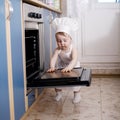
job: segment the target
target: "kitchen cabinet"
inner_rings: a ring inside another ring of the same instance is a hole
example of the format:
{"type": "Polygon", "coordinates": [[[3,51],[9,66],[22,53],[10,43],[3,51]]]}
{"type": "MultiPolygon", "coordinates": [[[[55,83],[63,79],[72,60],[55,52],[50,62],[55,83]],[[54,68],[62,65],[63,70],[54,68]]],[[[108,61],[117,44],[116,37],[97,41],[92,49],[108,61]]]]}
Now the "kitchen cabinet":
{"type": "Polygon", "coordinates": [[[0,109],[1,107],[0,112],[0,120],[8,120],[10,119],[9,104],[10,106],[9,100],[8,79],[7,61],[7,53],[6,38],[6,28],[5,13],[5,2],[4,0],[0,0],[0,10],[1,8],[0,13],[0,56],[1,54],[0,59],[0,69],[1,67],[0,72],[0,109]]]}
{"type": "Polygon", "coordinates": [[[25,110],[25,106],[24,93],[24,78],[23,67],[23,63],[22,46],[22,29],[21,25],[22,27],[21,16],[21,1],[19,0],[13,1],[15,0],[11,0],[12,5],[13,7],[13,11],[10,21],[10,25],[11,41],[11,45],[12,61],[12,68],[13,84],[13,90],[14,102],[14,106],[15,120],[21,119],[19,118],[24,114],[25,110]]]}
{"type": "Polygon", "coordinates": [[[22,39],[21,20],[21,1],[19,0],[13,1],[15,0],[11,0],[11,7],[8,0],[5,1],[3,0],[0,1],[0,6],[2,14],[0,14],[0,23],[1,24],[0,29],[0,53],[1,54],[0,61],[1,70],[0,71],[0,96],[1,94],[0,101],[1,110],[0,113],[0,120],[19,120],[22,115],[23,115],[25,111],[24,92],[24,82],[23,67],[22,48],[22,39]],[[13,9],[13,13],[10,14],[9,8],[12,9],[13,9]]]}

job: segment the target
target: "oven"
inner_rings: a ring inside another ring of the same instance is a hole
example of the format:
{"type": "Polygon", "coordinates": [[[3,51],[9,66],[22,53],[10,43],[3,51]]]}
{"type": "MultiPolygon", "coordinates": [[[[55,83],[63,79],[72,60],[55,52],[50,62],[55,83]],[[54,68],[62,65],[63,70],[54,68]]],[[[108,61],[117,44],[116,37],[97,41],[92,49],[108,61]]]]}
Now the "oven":
{"type": "Polygon", "coordinates": [[[25,66],[26,70],[27,90],[28,88],[45,87],[66,86],[73,86],[84,85],[89,86],[91,82],[91,70],[82,68],[82,67],[74,69],[69,73],[61,73],[59,69],[55,72],[53,73],[48,73],[46,72],[44,67],[45,65],[45,60],[48,58],[45,58],[45,51],[46,45],[43,43],[45,43],[44,36],[45,35],[44,30],[44,20],[45,18],[43,8],[41,8],[25,3],[23,3],[24,22],[25,28],[25,50],[25,66]]]}
{"type": "Polygon", "coordinates": [[[26,63],[26,72],[27,82],[28,82],[35,78],[40,76],[44,71],[44,32],[43,15],[43,9],[41,8],[36,7],[25,3],[23,3],[24,18],[25,32],[25,55],[26,61],[25,59],[26,63]]]}

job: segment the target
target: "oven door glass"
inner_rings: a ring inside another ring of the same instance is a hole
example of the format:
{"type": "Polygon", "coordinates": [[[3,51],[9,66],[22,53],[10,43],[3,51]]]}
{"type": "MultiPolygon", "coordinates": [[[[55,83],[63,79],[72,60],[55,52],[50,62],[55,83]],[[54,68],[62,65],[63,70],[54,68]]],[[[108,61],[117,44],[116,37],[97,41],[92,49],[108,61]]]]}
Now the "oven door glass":
{"type": "Polygon", "coordinates": [[[40,69],[39,54],[39,34],[38,36],[39,31],[37,30],[25,30],[25,48],[26,54],[25,52],[26,56],[26,71],[27,81],[31,81],[30,80],[35,78],[35,75],[36,77],[39,73],[40,69]]]}

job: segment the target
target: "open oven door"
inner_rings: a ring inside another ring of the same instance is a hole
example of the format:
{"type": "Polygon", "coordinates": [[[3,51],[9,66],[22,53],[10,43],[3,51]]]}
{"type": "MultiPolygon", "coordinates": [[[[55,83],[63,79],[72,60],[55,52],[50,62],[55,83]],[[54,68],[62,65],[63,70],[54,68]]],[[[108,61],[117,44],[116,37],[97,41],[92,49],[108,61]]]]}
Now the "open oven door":
{"type": "Polygon", "coordinates": [[[27,82],[27,87],[51,87],[64,86],[62,87],[67,86],[67,87],[74,86],[90,86],[91,82],[91,69],[85,69],[81,67],[79,68],[75,68],[70,72],[65,73],[61,73],[61,71],[59,70],[54,71],[56,72],[50,73],[45,72],[41,75],[37,75],[36,77],[33,78],[35,79],[29,79],[27,82]]]}

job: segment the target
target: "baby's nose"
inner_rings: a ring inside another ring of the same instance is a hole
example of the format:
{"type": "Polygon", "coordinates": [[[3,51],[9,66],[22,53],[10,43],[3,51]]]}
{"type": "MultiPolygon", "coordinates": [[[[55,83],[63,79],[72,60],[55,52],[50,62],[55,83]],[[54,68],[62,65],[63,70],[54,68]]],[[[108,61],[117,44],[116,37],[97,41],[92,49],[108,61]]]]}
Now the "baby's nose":
{"type": "Polygon", "coordinates": [[[64,42],[65,41],[61,40],[61,44],[64,44],[64,42]]]}

